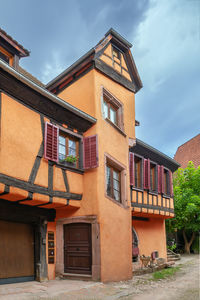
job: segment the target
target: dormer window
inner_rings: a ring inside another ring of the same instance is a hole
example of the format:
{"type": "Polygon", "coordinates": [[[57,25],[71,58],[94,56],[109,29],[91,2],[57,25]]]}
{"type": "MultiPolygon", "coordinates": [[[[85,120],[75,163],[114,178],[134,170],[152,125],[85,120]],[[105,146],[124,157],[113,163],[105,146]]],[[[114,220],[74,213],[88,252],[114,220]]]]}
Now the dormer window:
{"type": "Polygon", "coordinates": [[[0,46],[0,59],[4,60],[4,61],[10,65],[12,65],[13,58],[12,55],[3,48],[0,46]]]}
{"type": "Polygon", "coordinates": [[[3,30],[0,27],[0,59],[16,69],[18,69],[19,65],[19,59],[23,57],[29,56],[29,51],[27,50],[10,36],[3,30]]]}
{"type": "Polygon", "coordinates": [[[117,48],[113,47],[112,49],[113,57],[115,57],[120,60],[121,56],[121,53],[120,52],[117,48]]]}

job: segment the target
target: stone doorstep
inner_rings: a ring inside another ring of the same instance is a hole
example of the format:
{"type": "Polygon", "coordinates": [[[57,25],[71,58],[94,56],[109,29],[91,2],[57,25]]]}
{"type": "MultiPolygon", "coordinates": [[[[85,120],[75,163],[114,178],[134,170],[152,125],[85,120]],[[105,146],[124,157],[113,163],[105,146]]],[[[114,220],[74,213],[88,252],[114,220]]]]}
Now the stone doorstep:
{"type": "Polygon", "coordinates": [[[173,261],[169,261],[171,262],[167,262],[163,264],[152,268],[148,267],[135,270],[134,272],[133,270],[133,276],[137,276],[151,273],[162,270],[163,269],[170,267],[176,263],[173,261]]]}
{"type": "Polygon", "coordinates": [[[167,259],[168,262],[180,260],[181,259],[176,257],[172,257],[167,259]]]}
{"type": "Polygon", "coordinates": [[[83,274],[66,273],[62,273],[59,277],[64,280],[66,279],[75,280],[91,281],[92,281],[92,277],[91,275],[83,274]]]}
{"type": "Polygon", "coordinates": [[[180,257],[180,254],[175,254],[169,253],[171,254],[167,254],[168,257],[180,257]]]}

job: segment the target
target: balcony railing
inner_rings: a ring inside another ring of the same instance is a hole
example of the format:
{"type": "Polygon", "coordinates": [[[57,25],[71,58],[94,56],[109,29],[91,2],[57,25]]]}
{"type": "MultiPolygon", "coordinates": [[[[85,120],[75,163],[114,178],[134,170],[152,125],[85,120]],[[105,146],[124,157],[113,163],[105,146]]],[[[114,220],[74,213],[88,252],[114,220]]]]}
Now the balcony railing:
{"type": "Polygon", "coordinates": [[[169,196],[162,194],[152,193],[147,190],[141,190],[133,189],[132,192],[132,198],[131,205],[133,209],[134,212],[148,214],[153,214],[165,216],[169,217],[173,217],[174,215],[174,203],[173,199],[169,196]]]}

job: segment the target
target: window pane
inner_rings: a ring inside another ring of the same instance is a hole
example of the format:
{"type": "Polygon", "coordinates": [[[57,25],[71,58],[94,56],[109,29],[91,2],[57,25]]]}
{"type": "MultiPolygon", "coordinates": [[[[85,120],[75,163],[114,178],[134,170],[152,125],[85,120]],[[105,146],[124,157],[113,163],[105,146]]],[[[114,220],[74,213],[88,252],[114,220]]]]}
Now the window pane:
{"type": "Polygon", "coordinates": [[[69,139],[68,144],[70,149],[71,148],[76,149],[76,142],[72,140],[69,139]]]}
{"type": "Polygon", "coordinates": [[[70,140],[69,138],[68,143],[68,155],[71,155],[76,156],[76,142],[74,140],[70,140]]]}
{"type": "Polygon", "coordinates": [[[114,123],[116,124],[116,111],[112,108],[110,106],[110,120],[114,123]]]}
{"type": "Polygon", "coordinates": [[[113,180],[113,188],[118,191],[120,190],[120,182],[114,179],[113,180]]]}
{"type": "Polygon", "coordinates": [[[65,146],[66,145],[66,141],[65,137],[61,136],[59,136],[59,144],[61,144],[65,146]]]}
{"type": "Polygon", "coordinates": [[[106,185],[107,195],[111,196],[112,195],[111,190],[111,171],[110,167],[107,166],[106,171],[106,183],[107,187],[106,185]]]}
{"type": "Polygon", "coordinates": [[[67,157],[66,156],[60,153],[59,154],[59,160],[63,160],[67,157]]]}
{"type": "Polygon", "coordinates": [[[71,148],[69,148],[68,151],[68,155],[76,156],[76,150],[75,150],[71,148]]]}
{"type": "Polygon", "coordinates": [[[165,195],[169,194],[169,190],[168,179],[168,171],[166,170],[164,170],[164,194],[167,194],[165,195]]]}
{"type": "Polygon", "coordinates": [[[151,190],[154,191],[156,190],[156,179],[155,175],[156,169],[155,165],[152,165],[151,163],[150,172],[150,180],[151,190]]]}
{"type": "Polygon", "coordinates": [[[120,201],[120,192],[115,190],[114,191],[114,199],[118,201],[120,201]]]}
{"type": "Polygon", "coordinates": [[[108,106],[106,102],[104,100],[103,106],[104,114],[104,118],[108,118],[108,106]]]}
{"type": "Polygon", "coordinates": [[[66,155],[66,149],[63,145],[59,145],[59,153],[65,155],[66,155]]]}
{"type": "Polygon", "coordinates": [[[119,172],[117,172],[113,170],[113,178],[117,180],[119,180],[119,172]]]}
{"type": "Polygon", "coordinates": [[[141,158],[140,158],[136,156],[135,155],[134,162],[134,169],[135,183],[135,187],[138,188],[142,188],[142,162],[141,158]]]}

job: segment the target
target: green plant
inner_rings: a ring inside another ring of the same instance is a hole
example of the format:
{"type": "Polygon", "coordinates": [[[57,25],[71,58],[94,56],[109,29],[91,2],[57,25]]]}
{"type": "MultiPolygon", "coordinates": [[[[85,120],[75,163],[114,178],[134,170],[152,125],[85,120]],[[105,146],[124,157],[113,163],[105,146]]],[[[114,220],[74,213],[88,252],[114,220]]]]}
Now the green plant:
{"type": "Polygon", "coordinates": [[[152,280],[155,280],[164,279],[174,275],[176,272],[180,270],[181,266],[175,266],[177,267],[167,268],[169,269],[164,269],[160,271],[158,271],[154,273],[153,272],[153,276],[152,280]]]}
{"type": "Polygon", "coordinates": [[[75,163],[77,161],[78,157],[77,156],[69,155],[64,159],[62,160],[70,163],[75,163]]]}
{"type": "Polygon", "coordinates": [[[167,245],[167,249],[168,249],[172,251],[174,251],[177,247],[176,243],[172,245],[167,245]]]}
{"type": "Polygon", "coordinates": [[[185,252],[189,254],[190,252],[190,248],[195,238],[198,234],[200,226],[200,166],[195,168],[193,163],[189,162],[187,167],[185,169],[179,168],[174,174],[174,178],[173,182],[174,186],[174,203],[175,217],[166,221],[166,225],[168,232],[173,232],[177,229],[182,235],[184,240],[185,248],[185,252]]]}

